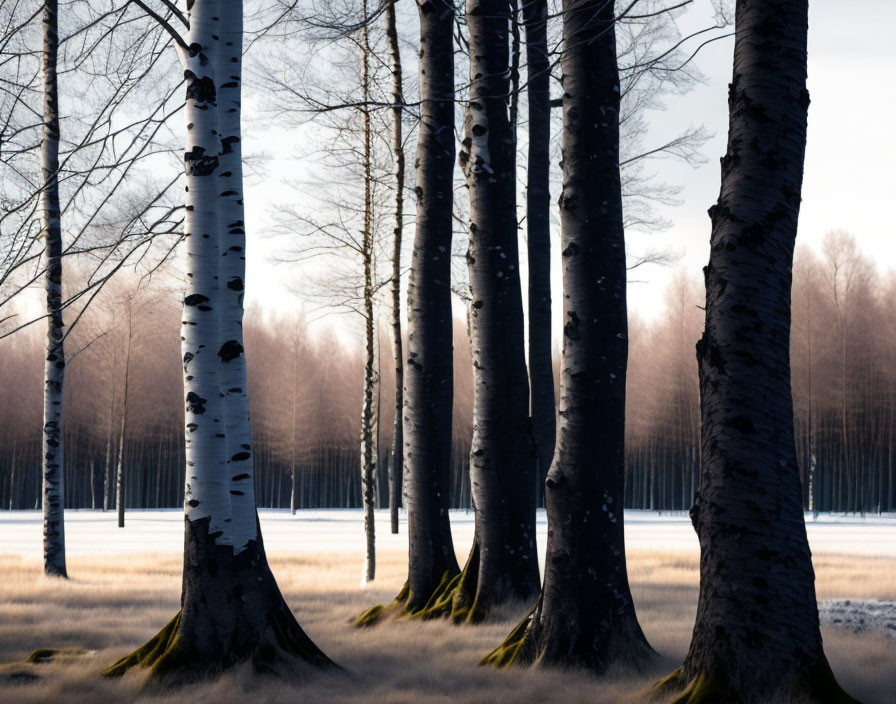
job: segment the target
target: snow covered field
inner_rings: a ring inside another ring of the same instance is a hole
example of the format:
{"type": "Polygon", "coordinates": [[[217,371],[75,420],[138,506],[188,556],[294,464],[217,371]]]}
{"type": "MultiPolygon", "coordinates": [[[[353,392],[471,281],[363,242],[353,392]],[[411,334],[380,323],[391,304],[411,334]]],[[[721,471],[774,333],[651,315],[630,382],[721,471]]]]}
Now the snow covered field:
{"type": "MultiPolygon", "coordinates": [[[[183,546],[183,512],[172,510],[133,510],[126,513],[126,528],[118,529],[115,511],[66,510],[66,549],[69,556],[151,553],[181,553],[183,546]]],[[[287,510],[263,509],[259,512],[266,549],[269,553],[318,554],[363,554],[364,540],[361,510],[301,510],[293,517],[287,510]]],[[[807,514],[808,535],[813,554],[829,553],[896,558],[896,514],[880,516],[822,515],[815,521],[807,514]]],[[[699,553],[699,545],[689,519],[684,512],[658,514],[650,511],[626,510],[625,515],[626,543],[628,550],[640,550],[699,553]]],[[[33,511],[0,511],[0,554],[35,556],[42,554],[42,512],[33,511]]],[[[390,534],[388,512],[383,510],[376,513],[377,547],[389,551],[407,549],[405,516],[402,512],[399,536],[390,534]]],[[[456,549],[465,551],[472,541],[474,521],[472,511],[451,511],[451,523],[456,549]]],[[[546,536],[546,513],[542,510],[537,513],[537,538],[542,560],[546,536]]]]}

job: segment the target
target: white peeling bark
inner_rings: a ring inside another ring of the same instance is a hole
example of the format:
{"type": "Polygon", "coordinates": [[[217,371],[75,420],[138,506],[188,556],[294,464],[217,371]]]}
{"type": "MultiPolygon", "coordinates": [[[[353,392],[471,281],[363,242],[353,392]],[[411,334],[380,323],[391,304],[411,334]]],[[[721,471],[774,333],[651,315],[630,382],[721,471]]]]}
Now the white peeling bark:
{"type": "Polygon", "coordinates": [[[254,483],[254,462],[252,453],[245,352],[242,331],[246,241],[244,218],[241,140],[241,68],[243,25],[243,3],[239,1],[222,3],[221,20],[223,28],[218,56],[217,80],[219,85],[219,129],[221,137],[220,172],[221,240],[220,255],[220,331],[222,343],[218,353],[221,362],[220,377],[227,450],[226,456],[233,516],[233,544],[236,553],[242,551],[257,535],[254,483]]]}
{"type": "Polygon", "coordinates": [[[222,328],[236,330],[236,336],[227,338],[241,346],[241,286],[230,288],[231,294],[218,290],[218,275],[222,266],[228,283],[242,282],[242,249],[231,249],[234,242],[243,242],[243,228],[234,224],[242,218],[239,158],[222,147],[221,125],[229,126],[224,138],[239,136],[239,70],[227,74],[214,70],[224,64],[238,64],[242,5],[226,6],[216,0],[194,0],[185,62],[187,133],[186,169],[188,189],[186,231],[190,287],[184,300],[183,341],[186,403],[187,467],[183,580],[180,611],[154,638],[104,671],[107,676],[119,676],[136,666],[151,668],[151,678],[179,684],[206,679],[245,662],[256,671],[293,678],[303,663],[326,669],[335,666],[304,633],[290,611],[269,568],[258,528],[247,529],[240,523],[256,517],[254,494],[233,487],[251,486],[251,477],[239,480],[228,470],[224,407],[237,444],[248,438],[248,412],[240,411],[245,385],[226,394],[218,384],[243,367],[227,365],[242,357],[242,350],[227,361],[220,335],[222,328]],[[218,237],[227,238],[228,258],[221,256],[218,237]],[[217,55],[219,41],[228,42],[222,62],[217,55]],[[220,118],[217,101],[219,94],[228,118],[220,118]],[[229,235],[220,235],[226,221],[229,235]]]}
{"type": "Polygon", "coordinates": [[[373,388],[376,378],[374,367],[375,351],[375,335],[373,295],[373,245],[371,147],[371,125],[369,108],[366,104],[370,95],[370,81],[369,70],[370,54],[369,35],[367,26],[368,6],[364,1],[364,23],[361,30],[362,70],[362,99],[365,104],[363,111],[364,161],[365,182],[364,187],[364,219],[363,242],[365,339],[366,357],[362,414],[361,463],[362,498],[364,511],[365,555],[361,584],[367,584],[375,579],[375,532],[374,513],[376,490],[376,461],[377,453],[374,444],[373,415],[373,388]]]}
{"type": "Polygon", "coordinates": [[[185,113],[187,125],[187,149],[184,156],[187,187],[185,227],[188,285],[185,294],[182,321],[182,345],[184,376],[186,449],[185,514],[190,522],[209,517],[208,535],[219,545],[232,545],[232,514],[230,496],[230,481],[227,470],[223,410],[218,382],[219,360],[217,356],[219,335],[218,311],[221,303],[218,280],[219,250],[219,227],[217,205],[220,192],[220,176],[216,67],[220,4],[210,0],[192,4],[185,75],[186,85],[185,113]]]}
{"type": "Polygon", "coordinates": [[[64,327],[61,309],[62,295],[62,265],[61,218],[58,184],[59,122],[57,76],[56,71],[58,43],[57,0],[47,0],[44,5],[43,30],[44,52],[44,120],[42,144],[43,212],[43,233],[45,241],[46,271],[45,283],[48,327],[47,353],[45,365],[44,425],[43,430],[43,498],[44,566],[45,574],[66,577],[64,528],[64,454],[62,424],[62,405],[65,359],[63,342],[64,327]]]}

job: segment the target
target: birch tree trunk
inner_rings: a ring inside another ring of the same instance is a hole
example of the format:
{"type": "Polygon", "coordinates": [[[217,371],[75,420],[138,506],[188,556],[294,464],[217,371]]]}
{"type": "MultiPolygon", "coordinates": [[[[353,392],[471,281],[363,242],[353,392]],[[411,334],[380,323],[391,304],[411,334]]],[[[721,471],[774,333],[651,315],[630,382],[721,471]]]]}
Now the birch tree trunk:
{"type": "Polygon", "coordinates": [[[528,94],[528,156],[526,208],[528,268],[528,354],[530,389],[530,411],[536,448],[538,485],[542,486],[553,456],[556,431],[554,382],[552,362],[549,204],[550,200],[550,70],[547,41],[547,0],[528,0],[522,6],[526,35],[526,51],[528,94]]]}
{"type": "Polygon", "coordinates": [[[450,481],[453,398],[453,328],[450,281],[455,144],[454,131],[454,6],[441,0],[417,0],[420,30],[419,75],[421,117],[418,130],[415,164],[416,225],[408,289],[408,348],[404,401],[405,482],[409,551],[408,580],[392,605],[372,607],[355,621],[356,626],[372,626],[388,612],[425,614],[433,605],[449,599],[460,573],[453,546],[448,513],[450,481]]]}
{"type": "Polygon", "coordinates": [[[421,120],[418,129],[415,164],[416,226],[407,298],[408,332],[405,408],[405,473],[409,552],[408,580],[404,603],[408,612],[417,613],[446,593],[449,583],[461,572],[455,556],[448,513],[450,483],[453,400],[453,324],[450,281],[453,221],[453,176],[455,159],[454,116],[455,99],[453,30],[455,18],[454,5],[440,0],[417,0],[420,28],[419,75],[421,120]]]}
{"type": "Polygon", "coordinates": [[[795,445],[789,352],[791,313],[791,269],[800,203],[809,97],[806,87],[808,0],[738,0],[733,78],[729,92],[729,135],[718,202],[710,210],[712,226],[710,262],[704,271],[707,295],[704,334],[697,347],[701,395],[702,455],[700,486],[690,514],[701,545],[701,589],[691,646],[681,668],[660,686],[685,689],[676,702],[806,700],[817,702],[851,702],[834,678],[824,655],[820,633],[812,564],[805,527],[795,445]]]}
{"type": "Polygon", "coordinates": [[[188,286],[184,299],[182,326],[186,432],[186,458],[185,509],[187,530],[196,532],[198,540],[208,542],[209,546],[230,547],[233,543],[233,534],[230,483],[226,466],[227,447],[218,379],[220,362],[216,355],[220,338],[219,309],[223,305],[219,284],[220,237],[219,206],[221,169],[219,159],[221,144],[218,130],[217,79],[215,72],[218,62],[221,4],[216,0],[194,0],[191,11],[190,28],[191,50],[185,73],[186,87],[187,150],[184,154],[187,186],[185,229],[188,286]]]}
{"type": "Polygon", "coordinates": [[[391,532],[396,535],[399,531],[399,508],[401,504],[403,465],[403,400],[404,382],[403,345],[401,325],[401,252],[403,236],[403,219],[405,162],[402,123],[404,101],[401,54],[398,39],[396,16],[396,0],[388,0],[385,7],[386,35],[391,59],[393,112],[393,139],[392,148],[395,167],[395,224],[393,232],[392,271],[391,291],[392,295],[392,341],[395,370],[395,394],[394,421],[389,473],[389,499],[391,532]]]}
{"type": "Polygon", "coordinates": [[[470,325],[474,373],[474,426],[470,464],[476,525],[473,548],[453,596],[449,616],[455,622],[475,622],[484,618],[491,607],[512,599],[530,599],[538,593],[539,579],[535,540],[535,456],[528,412],[529,390],[524,351],[524,329],[518,261],[515,158],[516,145],[508,112],[510,81],[508,38],[509,6],[499,0],[471,0],[467,5],[470,54],[470,95],[465,112],[463,150],[458,157],[467,179],[471,217],[469,247],[467,255],[471,290],[470,325]]]}
{"type": "Polygon", "coordinates": [[[375,371],[375,331],[373,287],[372,156],[370,113],[368,103],[370,95],[370,80],[369,71],[370,55],[369,36],[367,24],[369,19],[367,1],[364,5],[364,22],[361,29],[362,73],[361,80],[362,100],[364,179],[364,219],[362,237],[362,253],[364,272],[363,297],[363,311],[365,327],[365,363],[361,431],[361,478],[365,539],[365,558],[361,581],[362,585],[373,581],[375,577],[375,527],[374,516],[376,485],[376,451],[374,447],[374,430],[373,426],[375,371]]]}
{"type": "Polygon", "coordinates": [[[217,81],[219,85],[220,181],[220,281],[224,284],[221,288],[219,322],[222,343],[217,353],[220,360],[219,380],[223,397],[223,414],[226,439],[226,457],[232,515],[234,551],[238,553],[257,538],[255,485],[246,365],[242,330],[243,324],[246,239],[244,217],[241,135],[241,75],[243,40],[243,2],[225,1],[221,3],[221,45],[219,49],[217,81]]]}
{"type": "MultiPolygon", "coordinates": [[[[231,189],[242,191],[242,183],[229,185],[218,154],[226,147],[221,137],[222,124],[229,124],[230,136],[239,138],[239,100],[229,97],[227,110],[236,113],[219,121],[218,84],[238,80],[238,70],[226,73],[219,66],[239,63],[241,35],[242,3],[193,0],[185,58],[187,142],[185,165],[188,194],[185,221],[188,289],[184,298],[182,343],[184,368],[186,451],[184,576],[180,611],[155,637],[105,671],[115,677],[136,666],[152,668],[151,676],[176,682],[202,679],[247,661],[259,672],[291,672],[304,663],[327,668],[333,664],[303,632],[285,602],[269,568],[257,522],[254,493],[242,492],[245,480],[234,476],[226,454],[230,449],[225,432],[224,405],[230,405],[234,425],[248,425],[248,414],[241,415],[240,392],[222,393],[218,375],[228,379],[223,360],[219,318],[238,319],[232,298],[218,290],[221,231],[227,228],[226,248],[242,241],[243,232],[237,232],[231,189]],[[250,515],[255,524],[248,541],[245,527],[250,515]]],[[[234,266],[228,260],[226,282],[242,281],[242,264],[234,266]]],[[[235,428],[237,440],[249,437],[248,427],[235,428]]],[[[232,159],[221,153],[230,169],[235,168],[232,159]]]]}
{"type": "Polygon", "coordinates": [[[48,328],[45,374],[42,481],[44,570],[46,575],[67,577],[65,555],[64,510],[65,497],[64,482],[64,453],[62,423],[62,407],[65,366],[64,339],[64,326],[61,307],[62,299],[62,247],[61,218],[58,183],[59,155],[59,116],[57,74],[58,26],[57,16],[58,6],[57,0],[45,0],[43,17],[44,121],[41,153],[43,186],[42,211],[43,234],[45,242],[46,276],[45,281],[48,328]]]}
{"type": "Polygon", "coordinates": [[[626,571],[623,523],[625,404],[628,341],[626,299],[626,269],[619,162],[619,76],[617,67],[613,4],[597,0],[572,0],[563,6],[563,188],[560,200],[562,235],[564,324],[559,435],[553,463],[546,480],[548,531],[544,585],[535,609],[485,661],[500,667],[514,664],[580,667],[601,673],[614,664],[638,667],[652,653],[637,620],[626,571]]]}

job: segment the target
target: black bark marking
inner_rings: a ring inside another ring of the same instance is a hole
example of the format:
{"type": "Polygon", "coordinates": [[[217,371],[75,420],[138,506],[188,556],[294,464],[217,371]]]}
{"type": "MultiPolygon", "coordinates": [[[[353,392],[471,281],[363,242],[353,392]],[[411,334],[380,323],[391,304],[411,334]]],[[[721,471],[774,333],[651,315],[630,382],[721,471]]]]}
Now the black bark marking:
{"type": "Polygon", "coordinates": [[[217,355],[221,358],[222,363],[228,363],[239,357],[244,352],[243,347],[237,340],[229,340],[223,343],[217,355]]]}
{"type": "Polygon", "coordinates": [[[199,103],[208,103],[214,105],[216,100],[216,90],[214,80],[207,76],[198,77],[190,70],[184,71],[184,77],[187,82],[186,97],[187,100],[193,100],[199,103]]]}
{"type": "Polygon", "coordinates": [[[198,306],[207,302],[211,299],[201,294],[192,294],[184,297],[184,305],[189,306],[198,306]]]}
{"type": "Polygon", "coordinates": [[[203,414],[205,411],[205,404],[207,403],[207,399],[203,398],[191,390],[186,397],[186,410],[195,414],[203,414]]]}
{"type": "Polygon", "coordinates": [[[217,155],[206,156],[204,148],[196,146],[192,150],[185,152],[184,158],[187,172],[191,175],[199,177],[211,175],[219,167],[219,160],[217,155]]]}

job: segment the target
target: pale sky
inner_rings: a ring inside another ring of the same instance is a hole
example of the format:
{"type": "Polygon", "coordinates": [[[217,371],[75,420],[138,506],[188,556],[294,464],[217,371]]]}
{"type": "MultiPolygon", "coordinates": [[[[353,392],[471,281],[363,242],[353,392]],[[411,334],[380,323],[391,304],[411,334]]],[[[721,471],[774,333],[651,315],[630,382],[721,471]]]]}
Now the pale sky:
{"type": "MultiPolygon", "coordinates": [[[[887,88],[896,67],[896,57],[889,28],[896,24],[896,3],[891,0],[863,0],[849,4],[834,0],[810,0],[808,84],[811,98],[807,150],[798,241],[819,247],[826,231],[843,228],[854,233],[862,250],[871,255],[882,270],[896,268],[896,174],[892,166],[896,157],[896,142],[892,126],[896,100],[887,88]]],[[[684,185],[680,206],[662,211],[674,226],[653,237],[685,251],[681,264],[697,274],[708,261],[710,226],[707,210],[717,200],[720,184],[719,158],[724,155],[727,135],[727,86],[731,79],[733,38],[706,46],[696,60],[708,80],[687,95],[668,99],[668,110],[657,118],[679,120],[683,126],[699,120],[715,135],[702,150],[709,161],[697,170],[669,162],[664,178],[684,185]]],[[[651,317],[662,299],[660,293],[672,272],[653,266],[649,272],[639,273],[638,279],[649,279],[649,283],[630,286],[629,308],[651,317]]],[[[700,27],[696,11],[685,19],[700,27]]]]}
{"type": "MultiPolygon", "coordinates": [[[[896,269],[896,171],[896,140],[887,124],[892,122],[896,104],[889,86],[896,71],[896,52],[893,48],[891,27],[896,26],[896,3],[892,0],[862,0],[848,4],[838,0],[811,0],[810,5],[809,58],[809,86],[811,97],[807,155],[798,241],[818,246],[828,229],[851,230],[863,251],[872,256],[882,270],[896,269]]],[[[702,150],[708,161],[698,169],[672,162],[657,162],[656,169],[664,181],[683,185],[679,206],[658,209],[673,226],[646,239],[640,235],[630,236],[630,249],[643,249],[645,245],[668,246],[681,253],[680,265],[698,274],[708,259],[710,224],[706,211],[717,199],[720,178],[719,159],[724,154],[727,128],[727,85],[731,79],[733,39],[728,39],[706,46],[695,60],[707,80],[686,95],[667,98],[667,110],[651,114],[652,136],[645,141],[645,147],[690,125],[703,124],[714,136],[702,150]]],[[[307,165],[295,162],[294,147],[302,139],[301,131],[267,128],[254,120],[245,127],[245,151],[270,149],[271,142],[278,145],[272,154],[275,158],[264,178],[247,182],[246,203],[250,241],[247,283],[247,297],[266,308],[302,303],[286,292],[284,282],[290,278],[290,269],[269,263],[277,241],[262,236],[268,229],[266,213],[275,201],[296,196],[280,186],[281,178],[305,172],[307,165]]],[[[629,310],[651,319],[661,310],[663,290],[676,269],[651,266],[637,272],[639,282],[629,288],[629,310]]],[[[709,1],[697,0],[695,7],[678,21],[682,31],[706,26],[713,20],[709,1]]],[[[552,297],[558,310],[560,280],[556,278],[552,297]]],[[[345,324],[337,316],[329,316],[337,327],[345,324]]],[[[407,229],[407,240],[413,239],[412,226],[407,229]]]]}

